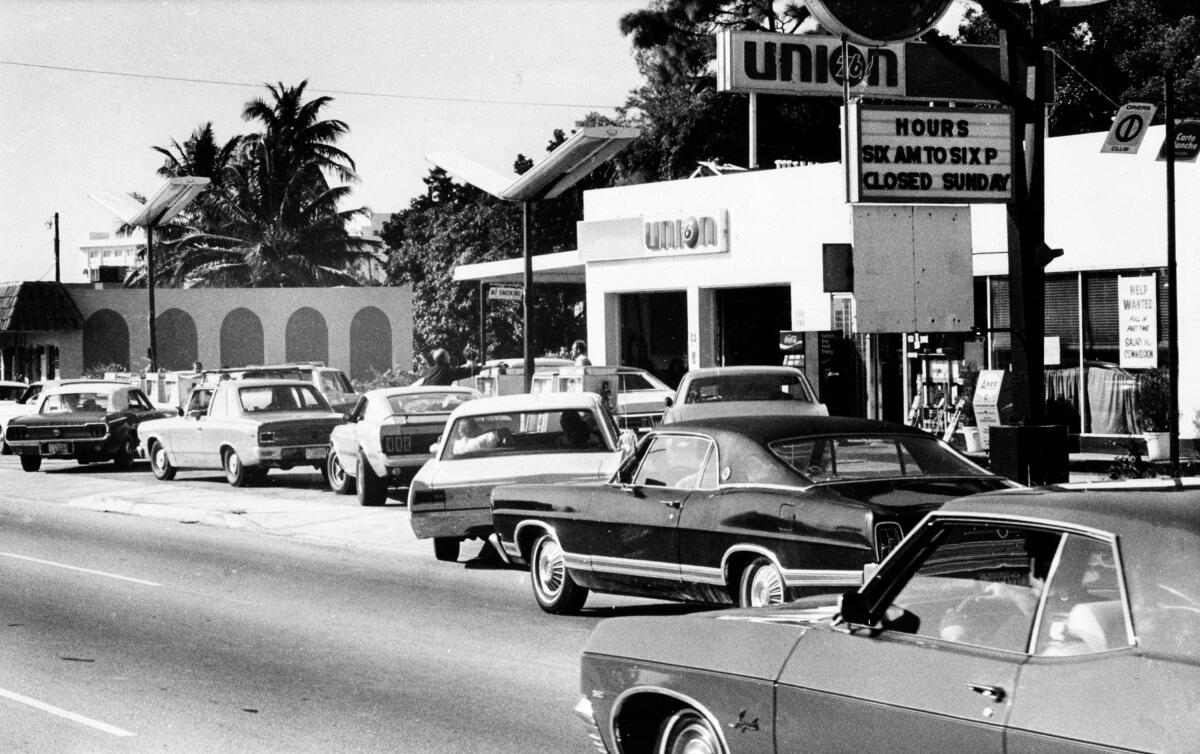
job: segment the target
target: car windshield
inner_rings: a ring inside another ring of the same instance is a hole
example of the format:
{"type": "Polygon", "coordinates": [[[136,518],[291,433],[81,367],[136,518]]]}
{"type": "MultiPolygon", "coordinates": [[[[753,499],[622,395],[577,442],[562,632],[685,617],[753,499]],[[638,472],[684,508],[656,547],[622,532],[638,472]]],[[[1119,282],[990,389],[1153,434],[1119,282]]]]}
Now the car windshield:
{"type": "Polygon", "coordinates": [[[772,453],[801,474],[815,482],[823,482],[903,476],[987,476],[986,471],[943,447],[935,438],[917,435],[907,436],[879,436],[861,435],[794,438],[774,441],[767,446],[772,453]]]}
{"type": "Polygon", "coordinates": [[[327,412],[331,410],[326,402],[310,385],[270,385],[266,386],[243,387],[239,391],[239,398],[243,410],[249,413],[293,411],[312,411],[327,412]]]}
{"type": "Polygon", "coordinates": [[[42,405],[41,414],[87,412],[108,411],[110,404],[110,396],[107,392],[81,391],[79,392],[59,393],[48,395],[42,405]]]}
{"type": "Polygon", "coordinates": [[[622,373],[620,376],[620,392],[648,391],[657,390],[669,390],[664,384],[652,382],[654,378],[638,373],[622,373]]]}
{"type": "Polygon", "coordinates": [[[342,372],[337,370],[328,370],[319,372],[319,377],[322,390],[330,394],[337,393],[353,393],[353,389],[348,380],[342,372]]]}
{"type": "Polygon", "coordinates": [[[472,399],[474,395],[470,393],[458,391],[435,392],[393,395],[386,398],[393,414],[431,414],[448,413],[458,406],[472,399]]]}
{"type": "Polygon", "coordinates": [[[446,446],[442,456],[443,460],[513,454],[538,454],[612,451],[603,432],[597,428],[597,420],[592,411],[585,409],[568,409],[500,413],[459,417],[446,434],[446,446]]]}
{"type": "Polygon", "coordinates": [[[810,402],[811,398],[805,388],[798,373],[771,373],[767,374],[739,374],[699,377],[689,382],[684,399],[686,404],[716,402],[789,400],[810,402]]]}

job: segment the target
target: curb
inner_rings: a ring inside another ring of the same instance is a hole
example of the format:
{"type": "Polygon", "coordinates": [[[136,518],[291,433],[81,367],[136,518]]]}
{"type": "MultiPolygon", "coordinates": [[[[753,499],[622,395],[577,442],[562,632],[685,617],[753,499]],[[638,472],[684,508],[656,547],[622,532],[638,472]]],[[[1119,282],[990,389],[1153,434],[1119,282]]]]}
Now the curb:
{"type": "Polygon", "coordinates": [[[67,507],[100,512],[175,521],[186,524],[197,524],[227,528],[264,531],[262,527],[247,519],[245,515],[221,511],[215,511],[164,504],[136,502],[114,497],[103,496],[98,498],[86,498],[74,500],[67,503],[67,507]]]}

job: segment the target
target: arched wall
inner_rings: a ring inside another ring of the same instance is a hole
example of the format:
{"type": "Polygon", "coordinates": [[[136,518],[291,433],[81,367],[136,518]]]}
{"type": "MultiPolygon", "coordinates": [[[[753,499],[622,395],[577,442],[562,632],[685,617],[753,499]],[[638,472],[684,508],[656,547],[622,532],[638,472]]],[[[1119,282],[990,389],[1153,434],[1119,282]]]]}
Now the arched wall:
{"type": "Polygon", "coordinates": [[[312,361],[329,362],[329,332],[325,318],[316,309],[307,306],[297,309],[288,319],[285,332],[285,362],[307,362],[312,361]]]}
{"type": "Polygon", "coordinates": [[[101,309],[91,314],[85,321],[82,341],[83,349],[83,359],[82,368],[86,370],[110,364],[120,365],[122,369],[128,369],[130,362],[130,334],[126,319],[119,313],[111,309],[101,309]]]}
{"type": "Polygon", "coordinates": [[[191,315],[179,308],[171,308],[158,315],[156,321],[157,362],[160,369],[173,370],[188,370],[198,358],[198,336],[196,324],[191,315]]]}
{"type": "Polygon", "coordinates": [[[392,353],[392,325],[386,314],[375,306],[365,306],[353,316],[350,327],[350,378],[356,380],[366,380],[371,378],[374,373],[386,371],[393,366],[392,353]]]}
{"type": "Polygon", "coordinates": [[[264,335],[262,322],[256,314],[247,308],[239,307],[229,312],[222,322],[220,332],[220,367],[237,367],[264,363],[264,335]]]}

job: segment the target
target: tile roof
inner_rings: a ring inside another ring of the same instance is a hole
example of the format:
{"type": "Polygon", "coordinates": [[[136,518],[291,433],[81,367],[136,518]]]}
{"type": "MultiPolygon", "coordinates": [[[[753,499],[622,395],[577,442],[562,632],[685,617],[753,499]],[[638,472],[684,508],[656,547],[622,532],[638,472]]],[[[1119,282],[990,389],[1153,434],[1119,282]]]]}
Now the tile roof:
{"type": "Polygon", "coordinates": [[[81,329],[83,325],[82,316],[65,286],[60,283],[45,281],[26,281],[0,284],[0,332],[68,331],[81,329]]]}

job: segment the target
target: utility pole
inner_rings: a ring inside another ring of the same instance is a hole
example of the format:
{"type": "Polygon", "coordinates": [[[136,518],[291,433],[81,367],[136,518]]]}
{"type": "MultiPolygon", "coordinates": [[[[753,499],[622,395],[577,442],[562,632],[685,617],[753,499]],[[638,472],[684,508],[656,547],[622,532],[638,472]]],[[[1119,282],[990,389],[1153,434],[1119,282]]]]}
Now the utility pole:
{"type": "Polygon", "coordinates": [[[59,213],[55,212],[53,216],[54,230],[54,248],[55,270],[55,282],[61,282],[60,267],[60,242],[59,219],[59,213]]]}

